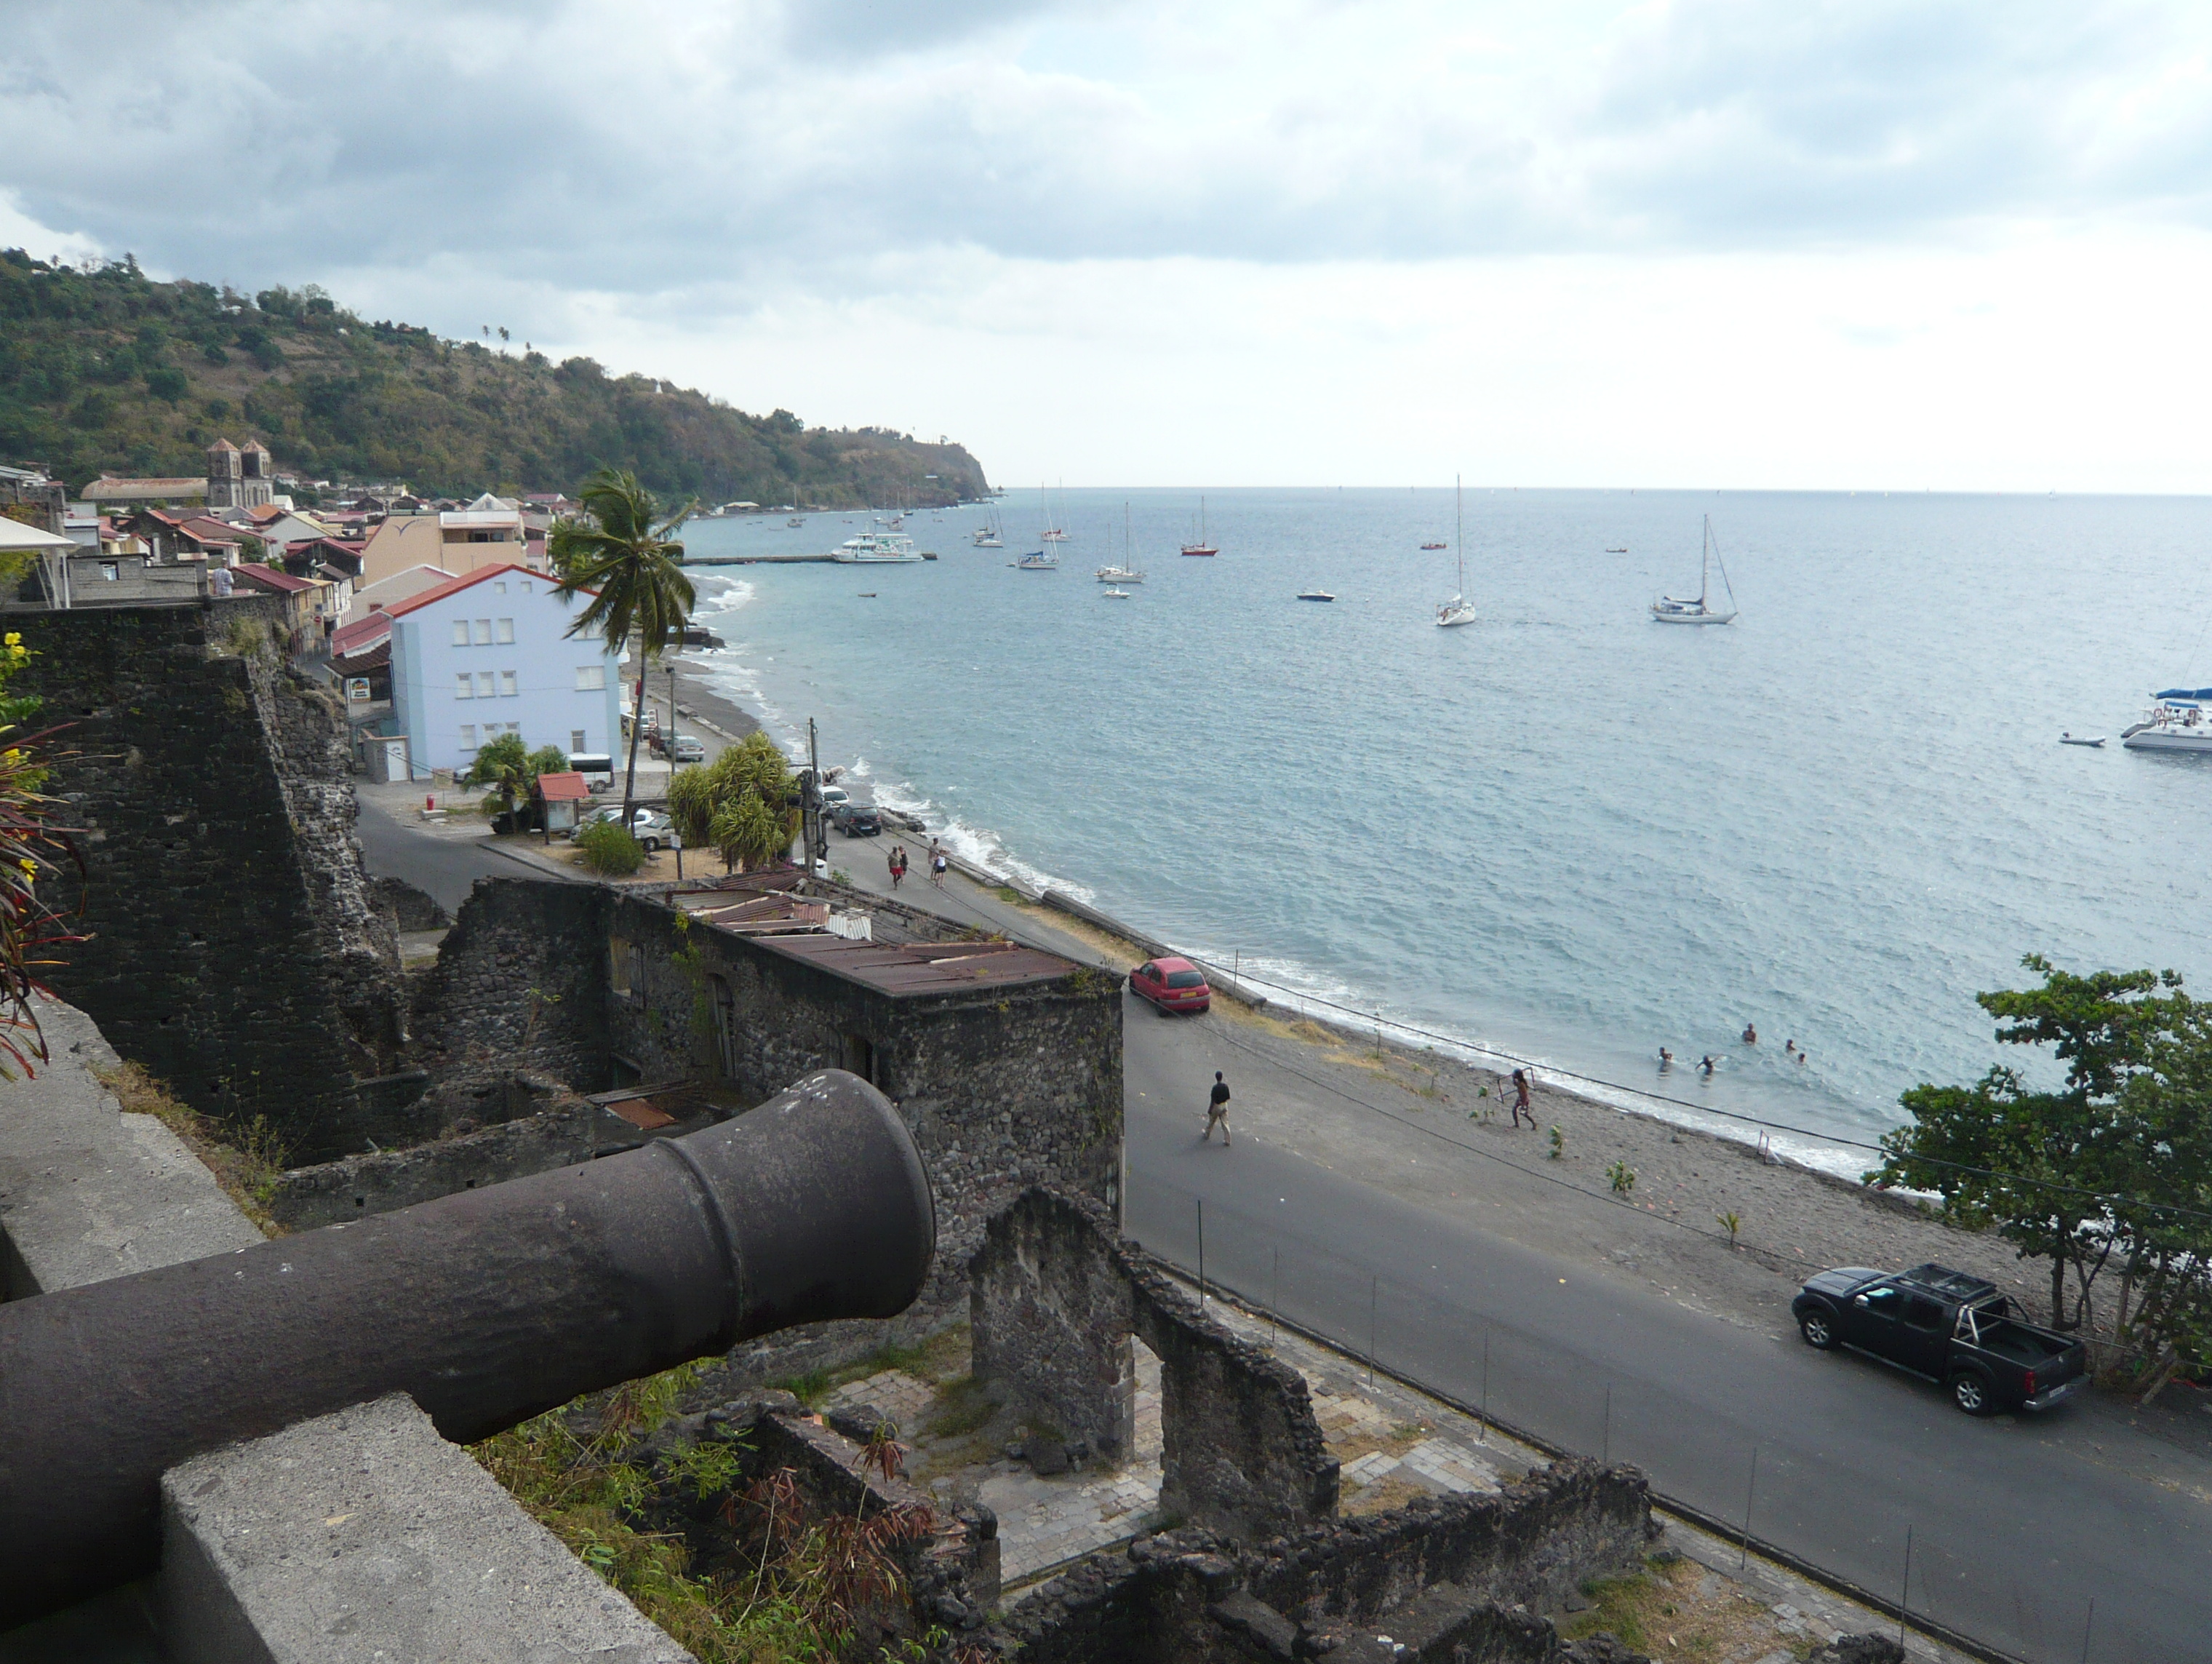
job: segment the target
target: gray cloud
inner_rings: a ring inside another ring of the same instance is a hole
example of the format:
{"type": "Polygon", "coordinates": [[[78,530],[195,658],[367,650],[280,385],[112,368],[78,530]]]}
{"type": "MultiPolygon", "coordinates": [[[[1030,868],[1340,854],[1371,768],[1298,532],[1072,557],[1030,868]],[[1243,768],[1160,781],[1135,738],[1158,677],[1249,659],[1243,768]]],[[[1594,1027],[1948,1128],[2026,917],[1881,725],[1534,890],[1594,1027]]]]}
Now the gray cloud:
{"type": "Polygon", "coordinates": [[[1960,235],[1990,219],[2136,214],[2200,219],[2212,115],[2180,65],[2203,58],[2206,31],[2191,13],[2136,6],[1816,3],[1796,8],[1692,0],[1472,67],[1421,38],[1419,11],[1250,9],[1217,71],[1183,69],[1181,24],[1136,4],[1071,12],[1042,0],[977,0],[934,8],[848,0],[659,7],[578,0],[550,12],[518,0],[429,6],[389,0],[145,5],[78,3],[21,7],[0,84],[0,180],[45,223],[75,226],[161,267],[240,283],[443,262],[491,285],[548,282],[568,290],[727,296],[793,272],[830,284],[885,283],[900,250],[967,247],[1032,259],[1213,256],[1279,262],[1563,251],[1833,245],[1960,235]]]}

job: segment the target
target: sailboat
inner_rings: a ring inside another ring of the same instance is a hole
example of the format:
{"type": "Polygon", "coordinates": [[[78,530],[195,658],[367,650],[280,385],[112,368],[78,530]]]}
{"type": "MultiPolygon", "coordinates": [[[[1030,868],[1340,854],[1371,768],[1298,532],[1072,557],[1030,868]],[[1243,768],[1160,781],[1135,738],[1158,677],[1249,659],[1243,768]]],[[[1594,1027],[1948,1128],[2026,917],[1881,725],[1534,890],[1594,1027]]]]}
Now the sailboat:
{"type": "Polygon", "coordinates": [[[1181,546],[1181,554],[1188,557],[1212,557],[1218,553],[1218,548],[1212,545],[1206,532],[1205,500],[1201,496],[1200,527],[1197,541],[1181,546]]]}
{"type": "Polygon", "coordinates": [[[1736,604],[1712,533],[1709,515],[1705,516],[1704,538],[1701,552],[1701,584],[1699,596],[1694,600],[1684,600],[1664,595],[1652,604],[1650,610],[1655,621],[1691,625],[1727,625],[1737,616],[1736,604]],[[1729,596],[1728,610],[1719,610],[1709,599],[1710,571],[1715,564],[1720,564],[1724,589],[1729,596]]]}
{"type": "Polygon", "coordinates": [[[1003,534],[998,510],[994,505],[988,511],[986,523],[973,533],[974,546],[980,548],[1003,548],[1003,534]]]}
{"type": "MultiPolygon", "coordinates": [[[[1095,576],[1099,582],[1118,586],[1122,583],[1141,583],[1146,574],[1133,567],[1128,526],[1128,505],[1125,501],[1124,561],[1120,564],[1111,564],[1097,569],[1095,576]]],[[[1110,590],[1107,598],[1127,598],[1110,590]]],[[[1110,550],[1110,526],[1108,543],[1110,550]]]]}
{"type": "Polygon", "coordinates": [[[1435,622],[1438,627],[1448,628],[1472,624],[1477,620],[1476,609],[1464,599],[1464,543],[1462,497],[1460,478],[1455,475],[1455,547],[1457,560],[1459,590],[1452,598],[1438,606],[1435,622]]]}
{"type": "Polygon", "coordinates": [[[1041,485],[1041,495],[1046,511],[1047,526],[1041,534],[1041,541],[1049,544],[1063,542],[1067,539],[1068,533],[1059,526],[1053,510],[1048,490],[1041,485]]]}

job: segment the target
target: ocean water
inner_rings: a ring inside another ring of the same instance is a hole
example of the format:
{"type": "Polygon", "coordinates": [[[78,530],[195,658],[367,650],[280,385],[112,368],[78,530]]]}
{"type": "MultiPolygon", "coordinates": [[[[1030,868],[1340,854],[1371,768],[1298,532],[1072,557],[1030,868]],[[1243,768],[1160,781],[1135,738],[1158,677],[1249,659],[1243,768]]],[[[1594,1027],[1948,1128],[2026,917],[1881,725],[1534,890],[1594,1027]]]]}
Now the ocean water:
{"type": "MultiPolygon", "coordinates": [[[[2074,966],[2174,967],[2211,992],[2201,838],[2212,807],[2212,760],[2126,753],[2118,738],[2160,686],[2212,685],[2212,500],[1468,490],[1465,497],[1466,586],[1480,622],[1440,631],[1432,610],[1455,587],[1454,553],[1417,547],[1454,534],[1450,489],[1207,491],[1215,559],[1181,558],[1196,492],[1055,491],[1068,541],[1056,574],[1011,570],[1046,522],[1035,490],[1003,498],[1006,548],[974,549],[977,509],[915,515],[907,527],[939,560],[909,567],[756,566],[699,572],[703,618],[729,641],[711,674],[790,744],[816,719],[826,761],[851,767],[880,802],[921,812],[969,855],[1071,891],[1179,946],[1381,1017],[1647,1092],[1862,1140],[1897,1124],[1897,1094],[1918,1081],[1971,1079],[1998,1055],[1974,991],[2015,984],[2029,951],[2074,966]],[[1704,515],[1710,515],[1742,616],[1726,628],[1656,625],[1644,610],[1656,593],[1694,594],[1704,515]],[[1133,555],[1147,576],[1129,601],[1105,600],[1091,570],[1122,555],[1125,503],[1133,555]],[[1711,1078],[1656,1066],[1657,1048],[1722,1060],[1711,1078]],[[2102,752],[2060,746],[2061,730],[2110,735],[2102,752]]],[[[836,515],[698,522],[686,533],[695,553],[823,551],[868,522],[836,515]]],[[[1831,1148],[1820,1159],[1856,1171],[1864,1155],[1831,1148]]]]}

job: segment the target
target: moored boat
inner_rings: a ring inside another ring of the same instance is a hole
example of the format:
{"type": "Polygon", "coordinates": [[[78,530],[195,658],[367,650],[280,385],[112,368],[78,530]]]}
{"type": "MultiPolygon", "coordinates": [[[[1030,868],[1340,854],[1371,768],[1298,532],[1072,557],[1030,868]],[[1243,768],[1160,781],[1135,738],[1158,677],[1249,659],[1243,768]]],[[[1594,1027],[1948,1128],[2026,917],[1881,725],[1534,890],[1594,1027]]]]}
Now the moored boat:
{"type": "Polygon", "coordinates": [[[2212,719],[2206,716],[2205,703],[2212,700],[2212,688],[2165,690],[2154,696],[2155,702],[2145,719],[2124,730],[2121,741],[2125,749],[2186,753],[2212,753],[2212,719]]]}
{"type": "Polygon", "coordinates": [[[866,532],[846,540],[832,552],[832,559],[840,564],[905,564],[920,562],[926,558],[915,548],[912,538],[901,533],[884,532],[866,532]]]}
{"type": "Polygon", "coordinates": [[[1039,551],[1024,554],[1013,564],[1018,570],[1047,571],[1058,570],[1060,564],[1057,553],[1046,551],[1039,551]]]}
{"type": "Polygon", "coordinates": [[[1721,563],[1708,515],[1705,517],[1701,558],[1701,584],[1699,595],[1692,601],[1663,595],[1650,605],[1650,613],[1655,621],[1686,625],[1727,625],[1738,616],[1731,588],[1723,564],[1721,567],[1723,585],[1730,601],[1725,612],[1709,600],[1709,585],[1711,566],[1721,563]]]}

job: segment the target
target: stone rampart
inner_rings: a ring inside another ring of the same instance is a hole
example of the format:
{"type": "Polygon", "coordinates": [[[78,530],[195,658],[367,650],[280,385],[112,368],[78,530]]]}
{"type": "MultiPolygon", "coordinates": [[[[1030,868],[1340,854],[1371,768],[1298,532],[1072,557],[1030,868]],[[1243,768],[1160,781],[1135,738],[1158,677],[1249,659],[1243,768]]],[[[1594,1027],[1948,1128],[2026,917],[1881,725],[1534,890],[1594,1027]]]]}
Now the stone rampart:
{"type": "Polygon", "coordinates": [[[1026,1190],[991,1218],[968,1271],[974,1370],[990,1387],[1112,1460],[1128,1449],[1134,1408],[1128,1339],[1139,1338],[1162,1361],[1163,1509],[1231,1537],[1253,1541],[1332,1518],[1338,1501],[1339,1463],[1328,1451],[1304,1381],[1296,1371],[1212,1322],[1152,1257],[1117,1234],[1112,1219],[1097,1203],[1038,1186],[1026,1190]]]}
{"type": "Polygon", "coordinates": [[[270,596],[173,606],[26,613],[10,617],[34,655],[18,687],[45,698],[40,723],[57,725],[51,784],[86,860],[82,883],[66,868],[56,883],[60,899],[81,905],[85,942],[72,947],[52,985],[97,1021],[118,1051],[166,1082],[192,1107],[232,1120],[265,1116],[295,1156],[317,1160],[361,1148],[365,1126],[356,1083],[394,1070],[403,1033],[396,945],[382,915],[368,902],[359,855],[342,712],[331,697],[282,664],[282,598],[270,596]]]}

